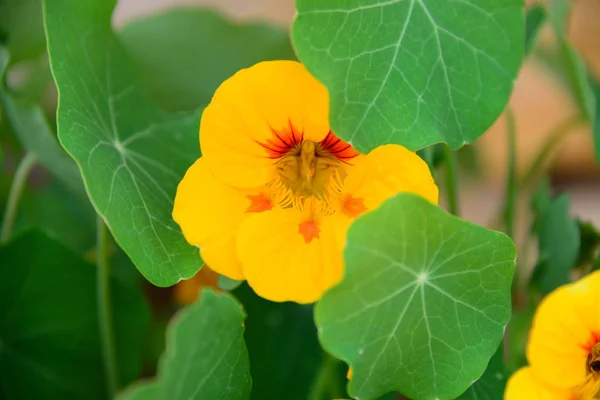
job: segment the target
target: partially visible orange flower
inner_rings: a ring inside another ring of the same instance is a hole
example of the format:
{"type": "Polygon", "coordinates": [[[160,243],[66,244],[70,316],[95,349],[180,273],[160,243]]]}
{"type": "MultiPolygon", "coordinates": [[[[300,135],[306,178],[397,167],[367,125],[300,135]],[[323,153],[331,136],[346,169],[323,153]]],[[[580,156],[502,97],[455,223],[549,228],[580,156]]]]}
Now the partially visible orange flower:
{"type": "Polygon", "coordinates": [[[600,394],[600,270],[576,282],[559,288],[547,296],[540,305],[534,318],[527,348],[527,356],[530,366],[517,371],[509,380],[505,396],[505,400],[543,400],[547,399],[566,400],[589,400],[599,398],[600,394]]]}
{"type": "MultiPolygon", "coordinates": [[[[328,121],[329,100],[326,88],[310,75],[300,63],[291,61],[274,61],[261,63],[240,71],[220,85],[203,114],[200,129],[200,143],[203,156],[190,167],[178,188],[173,213],[188,242],[200,248],[203,259],[218,273],[235,280],[246,280],[258,295],[273,301],[315,302],[329,288],[340,280],[343,274],[343,255],[347,229],[356,217],[379,206],[384,200],[400,192],[416,193],[437,204],[438,190],[425,163],[414,153],[398,145],[382,145],[366,155],[359,154],[351,145],[338,138],[330,129],[328,121]]],[[[357,114],[356,125],[362,124],[361,116],[357,114]]],[[[406,129],[411,129],[408,115],[406,129]]],[[[385,112],[403,112],[399,109],[385,112]]]]}
{"type": "Polygon", "coordinates": [[[177,285],[174,286],[174,297],[176,302],[181,305],[187,305],[192,303],[197,300],[201,289],[207,287],[218,290],[219,274],[210,269],[206,264],[192,278],[180,281],[177,285]]]}

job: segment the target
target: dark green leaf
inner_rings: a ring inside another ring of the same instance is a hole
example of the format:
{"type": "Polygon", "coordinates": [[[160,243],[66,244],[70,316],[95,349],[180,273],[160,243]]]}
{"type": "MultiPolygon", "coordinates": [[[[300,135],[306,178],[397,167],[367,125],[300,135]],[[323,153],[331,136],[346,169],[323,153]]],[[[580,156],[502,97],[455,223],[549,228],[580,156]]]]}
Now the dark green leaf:
{"type": "Polygon", "coordinates": [[[248,67],[260,61],[279,59],[293,59],[294,55],[287,33],[282,30],[260,24],[238,25],[226,20],[218,13],[206,10],[190,8],[169,11],[130,23],[120,34],[121,40],[140,68],[146,83],[154,100],[166,109],[175,110],[192,110],[208,103],[220,83],[240,69],[248,67]]]}
{"type": "Polygon", "coordinates": [[[511,312],[511,285],[515,262],[515,249],[510,239],[503,234],[477,226],[450,215],[420,197],[410,194],[401,194],[388,200],[378,209],[358,218],[349,230],[345,254],[346,275],[341,283],[326,293],[316,307],[316,319],[322,343],[326,350],[351,365],[354,372],[349,388],[350,395],[368,400],[390,391],[400,392],[411,398],[450,399],[462,394],[481,375],[500,342],[511,312]]]}
{"type": "Polygon", "coordinates": [[[464,393],[455,400],[502,400],[504,397],[504,391],[506,384],[507,376],[503,361],[503,356],[504,346],[501,345],[491,359],[483,375],[464,393]]]}
{"type": "Polygon", "coordinates": [[[245,283],[233,293],[239,298],[248,314],[245,337],[249,352],[251,373],[253,382],[252,399],[256,400],[271,399],[305,400],[320,364],[322,351],[318,341],[312,315],[312,307],[293,303],[274,303],[258,297],[245,283]]]}
{"type": "Polygon", "coordinates": [[[535,4],[527,10],[526,20],[525,43],[525,54],[528,54],[531,49],[534,45],[541,27],[545,21],[546,17],[546,9],[541,5],[535,4]]]}
{"type": "MultiPolygon", "coordinates": [[[[42,234],[31,232],[0,248],[0,344],[0,387],[6,399],[68,399],[72,398],[91,399],[107,399],[97,320],[96,277],[95,267],[85,262],[69,250],[42,234]]],[[[117,353],[121,383],[127,383],[138,377],[140,371],[142,350],[149,323],[149,311],[140,292],[122,286],[112,279],[111,295],[113,310],[117,353]]]]}
{"type": "Polygon", "coordinates": [[[46,43],[42,19],[42,0],[2,0],[0,3],[0,29],[6,36],[6,43],[13,57],[13,62],[38,56],[44,52],[46,43]]]}
{"type": "Polygon", "coordinates": [[[558,287],[569,282],[571,270],[576,266],[580,245],[579,229],[576,221],[570,217],[570,201],[568,195],[564,194],[552,199],[541,214],[537,216],[539,259],[533,275],[533,279],[544,293],[548,293],[558,287]]]}
{"type": "Polygon", "coordinates": [[[580,246],[579,253],[576,264],[577,267],[586,267],[593,264],[594,260],[600,255],[600,232],[596,229],[592,223],[587,222],[577,219],[576,221],[580,235],[580,246]]]}
{"type": "Polygon", "coordinates": [[[596,159],[597,163],[600,164],[600,83],[592,80],[592,83],[591,83],[595,100],[595,110],[593,122],[592,127],[592,132],[595,151],[596,159]]]}
{"type": "Polygon", "coordinates": [[[241,400],[250,399],[251,381],[249,370],[248,357],[243,338],[244,313],[240,305],[228,294],[216,294],[211,290],[202,290],[199,301],[183,309],[170,323],[167,333],[167,348],[159,363],[157,379],[134,385],[129,390],[122,394],[121,399],[188,399],[206,400],[210,399],[229,400],[241,400]]]}
{"type": "Polygon", "coordinates": [[[297,0],[298,15],[293,26],[293,41],[300,58],[311,72],[328,87],[331,99],[330,117],[332,128],[337,134],[363,152],[385,143],[398,143],[414,150],[443,141],[455,149],[478,138],[496,119],[505,107],[522,60],[524,44],[524,9],[522,0],[405,0],[341,1],[297,0]]]}
{"type": "Polygon", "coordinates": [[[105,220],[115,239],[146,278],[156,285],[167,286],[194,275],[202,265],[197,249],[187,244],[171,215],[173,200],[177,185],[187,169],[199,155],[198,134],[199,114],[173,115],[156,108],[143,96],[136,74],[119,42],[111,32],[110,21],[115,1],[95,0],[52,0],[45,3],[45,18],[52,69],[60,95],[58,114],[58,134],[62,145],[77,162],[82,172],[89,195],[97,211],[105,220]]]}

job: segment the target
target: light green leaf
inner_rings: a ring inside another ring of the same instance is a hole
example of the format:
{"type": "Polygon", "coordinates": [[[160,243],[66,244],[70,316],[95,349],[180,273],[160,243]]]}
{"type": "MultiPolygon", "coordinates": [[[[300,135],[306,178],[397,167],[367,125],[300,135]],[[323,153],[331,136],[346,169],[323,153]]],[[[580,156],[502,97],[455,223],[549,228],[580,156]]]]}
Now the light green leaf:
{"type": "Polygon", "coordinates": [[[342,282],[325,294],[316,307],[316,320],[325,349],[348,363],[354,370],[348,391],[353,397],[368,400],[390,391],[396,391],[415,399],[452,399],[464,392],[481,375],[500,342],[511,313],[511,285],[515,262],[515,247],[507,236],[469,223],[449,214],[418,196],[410,194],[401,194],[388,200],[379,208],[358,218],[349,230],[345,253],[346,274],[342,282]]]}
{"type": "Polygon", "coordinates": [[[100,0],[52,0],[45,3],[45,17],[51,65],[59,92],[58,133],[60,142],[80,167],[90,197],[97,211],[105,220],[115,239],[146,278],[156,285],[167,286],[194,275],[202,265],[197,249],[187,244],[171,216],[173,200],[177,186],[185,171],[199,155],[198,134],[199,114],[173,115],[153,107],[143,95],[134,70],[110,28],[111,13],[115,2],[100,0]]]}
{"type": "Polygon", "coordinates": [[[297,0],[298,14],[293,27],[293,41],[300,58],[311,72],[328,87],[331,99],[330,118],[333,132],[364,152],[386,143],[399,143],[413,150],[444,141],[455,149],[478,138],[494,121],[505,107],[522,59],[524,44],[524,9],[522,0],[354,0],[343,1],[297,0]]]}
{"type": "Polygon", "coordinates": [[[8,52],[0,45],[0,103],[3,107],[4,113],[11,124],[13,130],[26,150],[34,154],[39,163],[47,169],[67,188],[82,201],[87,201],[87,196],[82,182],[81,175],[75,163],[65,152],[61,147],[39,107],[16,99],[9,93],[3,82],[5,68],[8,62],[8,52]]]}
{"type": "Polygon", "coordinates": [[[536,222],[539,238],[538,237],[539,258],[533,278],[539,285],[542,292],[547,293],[566,283],[570,282],[570,272],[576,265],[580,247],[580,234],[578,224],[570,215],[570,199],[565,193],[555,199],[551,199],[543,209],[542,213],[536,216],[536,222]]]}
{"type": "MultiPolygon", "coordinates": [[[[0,338],[0,393],[6,399],[107,399],[107,393],[97,318],[96,269],[60,244],[39,233],[29,232],[0,248],[0,338]]],[[[114,319],[116,351],[121,383],[126,384],[139,376],[142,358],[142,352],[149,325],[149,311],[140,290],[122,286],[116,279],[111,279],[111,297],[114,319]]]]}
{"type": "Polygon", "coordinates": [[[455,400],[502,400],[504,397],[504,391],[507,380],[507,376],[503,361],[503,356],[504,346],[501,345],[491,359],[483,375],[464,393],[455,400]]]}
{"type": "Polygon", "coordinates": [[[220,83],[240,69],[249,67],[260,61],[279,59],[294,59],[294,54],[286,31],[260,24],[238,25],[227,20],[214,11],[195,8],[185,8],[165,12],[129,23],[119,35],[124,45],[139,66],[153,99],[166,109],[177,110],[191,110],[208,103],[220,83]]]}
{"type": "Polygon", "coordinates": [[[167,331],[167,349],[160,361],[156,380],[135,385],[119,397],[123,400],[142,399],[197,399],[242,400],[249,399],[251,387],[248,357],[243,338],[244,313],[241,307],[230,295],[224,294],[217,295],[211,290],[202,290],[199,301],[183,309],[171,322],[167,331]]]}

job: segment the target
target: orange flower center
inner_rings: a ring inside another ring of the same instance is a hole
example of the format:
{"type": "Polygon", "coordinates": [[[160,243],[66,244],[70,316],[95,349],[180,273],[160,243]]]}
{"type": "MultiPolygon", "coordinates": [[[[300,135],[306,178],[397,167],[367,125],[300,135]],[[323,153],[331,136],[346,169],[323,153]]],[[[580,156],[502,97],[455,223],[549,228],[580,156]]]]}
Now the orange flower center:
{"type": "Polygon", "coordinates": [[[289,129],[285,132],[272,131],[273,137],[260,144],[266,151],[267,157],[274,160],[274,172],[272,180],[268,185],[268,194],[257,196],[248,196],[252,203],[247,212],[258,212],[270,209],[272,203],[284,208],[296,208],[304,214],[304,221],[299,226],[299,232],[307,243],[318,237],[320,217],[342,212],[351,217],[355,217],[367,210],[362,199],[342,195],[343,184],[350,166],[349,161],[358,155],[351,145],[338,138],[331,132],[320,142],[304,140],[304,135],[297,132],[290,123],[289,129]]]}

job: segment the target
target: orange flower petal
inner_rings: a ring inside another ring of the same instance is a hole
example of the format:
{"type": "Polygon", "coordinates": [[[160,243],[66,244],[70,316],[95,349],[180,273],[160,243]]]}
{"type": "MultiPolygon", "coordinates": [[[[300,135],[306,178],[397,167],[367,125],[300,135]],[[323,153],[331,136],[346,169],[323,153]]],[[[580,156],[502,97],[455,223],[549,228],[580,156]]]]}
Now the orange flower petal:
{"type": "Polygon", "coordinates": [[[527,356],[530,364],[539,378],[548,384],[565,389],[574,387],[584,383],[586,375],[586,359],[600,332],[600,272],[596,272],[575,283],[561,287],[551,293],[542,301],[535,315],[527,349],[527,356]]]}
{"type": "Polygon", "coordinates": [[[198,298],[200,289],[204,287],[210,287],[218,290],[219,275],[208,267],[206,264],[192,278],[179,282],[174,288],[174,296],[177,303],[183,305],[187,305],[193,303],[198,298]]]}
{"type": "Polygon", "coordinates": [[[305,240],[305,235],[299,232],[299,226],[305,222],[301,213],[293,209],[275,209],[263,213],[250,215],[243,223],[238,234],[237,243],[237,253],[243,267],[243,271],[248,283],[259,296],[274,301],[293,301],[299,303],[311,303],[319,299],[325,291],[340,280],[343,273],[341,243],[350,222],[348,218],[333,216],[323,218],[322,222],[317,222],[318,236],[313,236],[310,241],[305,240]]]}
{"type": "Polygon", "coordinates": [[[345,181],[343,190],[345,194],[349,195],[353,198],[362,200],[367,209],[373,209],[377,207],[386,199],[400,192],[409,192],[417,194],[436,204],[438,203],[438,189],[425,162],[416,154],[399,145],[384,145],[372,150],[368,155],[361,157],[353,168],[349,169],[349,174],[345,181]]]}
{"type": "Polygon", "coordinates": [[[525,367],[518,370],[508,381],[504,396],[504,400],[578,400],[571,395],[570,391],[566,390],[555,389],[545,386],[535,375],[531,367],[525,367]]]}
{"type": "Polygon", "coordinates": [[[329,132],[328,113],[328,94],[326,88],[307,72],[303,65],[294,61],[271,61],[260,63],[238,72],[222,84],[217,90],[209,106],[204,110],[200,127],[200,137],[201,149],[211,171],[221,179],[231,185],[242,188],[251,188],[265,185],[271,178],[273,173],[273,158],[285,152],[292,145],[304,139],[318,142],[324,139],[329,132]]]}
{"type": "Polygon", "coordinates": [[[187,241],[201,249],[201,254],[205,262],[210,265],[213,270],[232,279],[240,280],[244,279],[239,263],[235,255],[235,235],[251,203],[248,197],[218,180],[207,168],[204,158],[199,158],[188,170],[178,187],[173,210],[173,218],[180,226],[187,241]]]}

